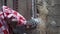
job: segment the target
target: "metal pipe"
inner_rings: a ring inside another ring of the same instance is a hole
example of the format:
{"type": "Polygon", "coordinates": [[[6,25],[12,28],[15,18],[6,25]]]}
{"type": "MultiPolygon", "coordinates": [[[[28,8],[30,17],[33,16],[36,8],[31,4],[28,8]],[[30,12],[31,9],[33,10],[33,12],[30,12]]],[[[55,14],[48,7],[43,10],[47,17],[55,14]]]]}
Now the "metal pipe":
{"type": "Polygon", "coordinates": [[[34,18],[38,17],[35,15],[37,14],[36,3],[37,0],[32,0],[32,17],[34,18]]]}
{"type": "Polygon", "coordinates": [[[33,16],[34,12],[34,0],[32,0],[32,17],[34,17],[34,14],[33,16]]]}

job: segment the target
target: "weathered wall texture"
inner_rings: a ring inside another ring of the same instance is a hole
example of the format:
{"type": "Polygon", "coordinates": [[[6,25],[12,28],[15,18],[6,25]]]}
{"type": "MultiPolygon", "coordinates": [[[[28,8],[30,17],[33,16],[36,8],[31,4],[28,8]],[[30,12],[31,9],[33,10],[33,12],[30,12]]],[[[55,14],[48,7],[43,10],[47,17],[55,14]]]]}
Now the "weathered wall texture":
{"type": "Polygon", "coordinates": [[[18,6],[18,10],[26,19],[30,19],[31,17],[31,12],[32,8],[31,10],[32,6],[32,0],[19,0],[18,3],[19,3],[18,6]]]}
{"type": "Polygon", "coordinates": [[[38,29],[40,30],[40,34],[46,34],[46,24],[47,22],[46,21],[48,13],[48,9],[46,7],[44,0],[37,0],[37,8],[39,12],[39,19],[41,20],[38,26],[39,28],[38,29]]]}
{"type": "Polygon", "coordinates": [[[48,22],[47,20],[48,23],[47,28],[48,26],[47,34],[60,34],[60,0],[47,0],[48,4],[47,2],[47,7],[49,11],[48,14],[48,22]]]}
{"type": "Polygon", "coordinates": [[[7,0],[7,5],[11,8],[13,9],[13,0],[7,0]]]}
{"type": "MultiPolygon", "coordinates": [[[[38,4],[38,8],[40,13],[40,18],[42,18],[45,24],[48,25],[46,27],[47,28],[47,31],[46,32],[47,32],[47,34],[60,34],[60,0],[45,0],[46,3],[46,6],[43,3],[41,3],[41,1],[40,0],[38,0],[39,4],[38,4]],[[44,20],[48,19],[46,23],[45,22],[44,20]],[[46,8],[48,10],[48,12],[46,12],[46,8]],[[42,7],[42,4],[43,4],[43,6],[45,6],[45,8],[44,7],[42,7]],[[46,16],[48,17],[46,18],[46,16]],[[41,7],[42,7],[42,8],[41,7]],[[47,14],[48,13],[48,14],[47,14]],[[46,14],[46,15],[45,14],[46,14]]],[[[44,32],[45,29],[43,29],[44,24],[41,28],[42,28],[41,30],[44,32]],[[43,29],[43,30],[42,29],[43,29]]],[[[41,26],[41,25],[40,26],[41,26]]],[[[45,34],[45,33],[44,34],[45,34]]]]}
{"type": "MultiPolygon", "coordinates": [[[[18,3],[17,7],[18,5],[18,11],[21,15],[22,14],[28,21],[31,17],[32,8],[31,10],[32,6],[32,0],[19,0],[17,1],[18,3]]],[[[7,0],[7,5],[12,8],[14,7],[12,6],[16,3],[13,4],[13,0],[7,0]]]]}
{"type": "MultiPolygon", "coordinates": [[[[54,4],[49,6],[48,7],[49,12],[48,14],[49,16],[48,17],[48,21],[49,19],[48,23],[50,23],[48,26],[49,32],[48,30],[49,33],[47,34],[60,34],[60,0],[53,0],[53,3],[51,0],[52,3],[50,4],[54,4]]],[[[48,2],[49,2],[49,1],[48,0],[48,2]]],[[[47,2],[47,4],[48,4],[48,3],[47,2]]]]}

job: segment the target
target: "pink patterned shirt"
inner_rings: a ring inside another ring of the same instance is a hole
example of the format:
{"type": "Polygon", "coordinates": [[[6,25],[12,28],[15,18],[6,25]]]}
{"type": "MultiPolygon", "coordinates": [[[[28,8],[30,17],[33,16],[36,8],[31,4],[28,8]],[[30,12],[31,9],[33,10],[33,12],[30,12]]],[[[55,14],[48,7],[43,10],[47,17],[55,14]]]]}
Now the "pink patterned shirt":
{"type": "Polygon", "coordinates": [[[15,17],[18,21],[17,25],[26,24],[26,20],[22,15],[15,11],[10,8],[6,7],[8,6],[3,6],[2,9],[2,11],[0,11],[0,34],[9,34],[8,26],[5,20],[4,19],[5,17],[9,19],[12,17],[15,17]]]}

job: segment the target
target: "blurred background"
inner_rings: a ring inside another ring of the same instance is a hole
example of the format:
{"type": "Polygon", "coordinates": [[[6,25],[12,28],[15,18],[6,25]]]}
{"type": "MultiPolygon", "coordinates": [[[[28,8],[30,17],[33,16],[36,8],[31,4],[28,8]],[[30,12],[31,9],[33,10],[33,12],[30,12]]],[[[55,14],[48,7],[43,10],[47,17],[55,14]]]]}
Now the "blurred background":
{"type": "Polygon", "coordinates": [[[44,23],[45,25],[43,25],[41,26],[41,24],[38,25],[38,27],[36,29],[30,32],[30,34],[34,33],[33,34],[60,34],[60,0],[0,0],[0,8],[1,6],[6,5],[9,6],[11,8],[19,12],[19,13],[22,14],[27,20],[30,20],[32,16],[33,18],[36,18],[37,17],[37,19],[40,19],[41,18],[43,22],[40,21],[38,22],[44,23]],[[44,14],[42,15],[42,14],[44,14]],[[38,31],[38,30],[40,30],[38,31]],[[31,33],[31,32],[33,32],[31,33]],[[43,10],[42,10],[43,9],[43,10]],[[38,16],[38,17],[37,16],[38,16]],[[37,33],[36,33],[37,32],[37,33]]]}

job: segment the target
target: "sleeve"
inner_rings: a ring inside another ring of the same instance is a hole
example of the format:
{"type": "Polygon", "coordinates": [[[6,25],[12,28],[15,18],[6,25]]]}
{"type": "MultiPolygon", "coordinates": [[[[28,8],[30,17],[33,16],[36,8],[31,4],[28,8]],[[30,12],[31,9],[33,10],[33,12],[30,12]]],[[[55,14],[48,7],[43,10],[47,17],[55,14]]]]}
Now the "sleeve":
{"type": "Polygon", "coordinates": [[[16,15],[16,17],[18,21],[18,25],[22,24],[26,24],[26,20],[22,15],[15,11],[12,13],[15,17],[16,15]]]}
{"type": "Polygon", "coordinates": [[[17,25],[26,24],[26,19],[20,14],[16,11],[15,11],[10,8],[6,8],[6,6],[4,6],[3,8],[4,12],[3,10],[5,17],[9,18],[14,17],[18,20],[18,21],[17,25]]]}

